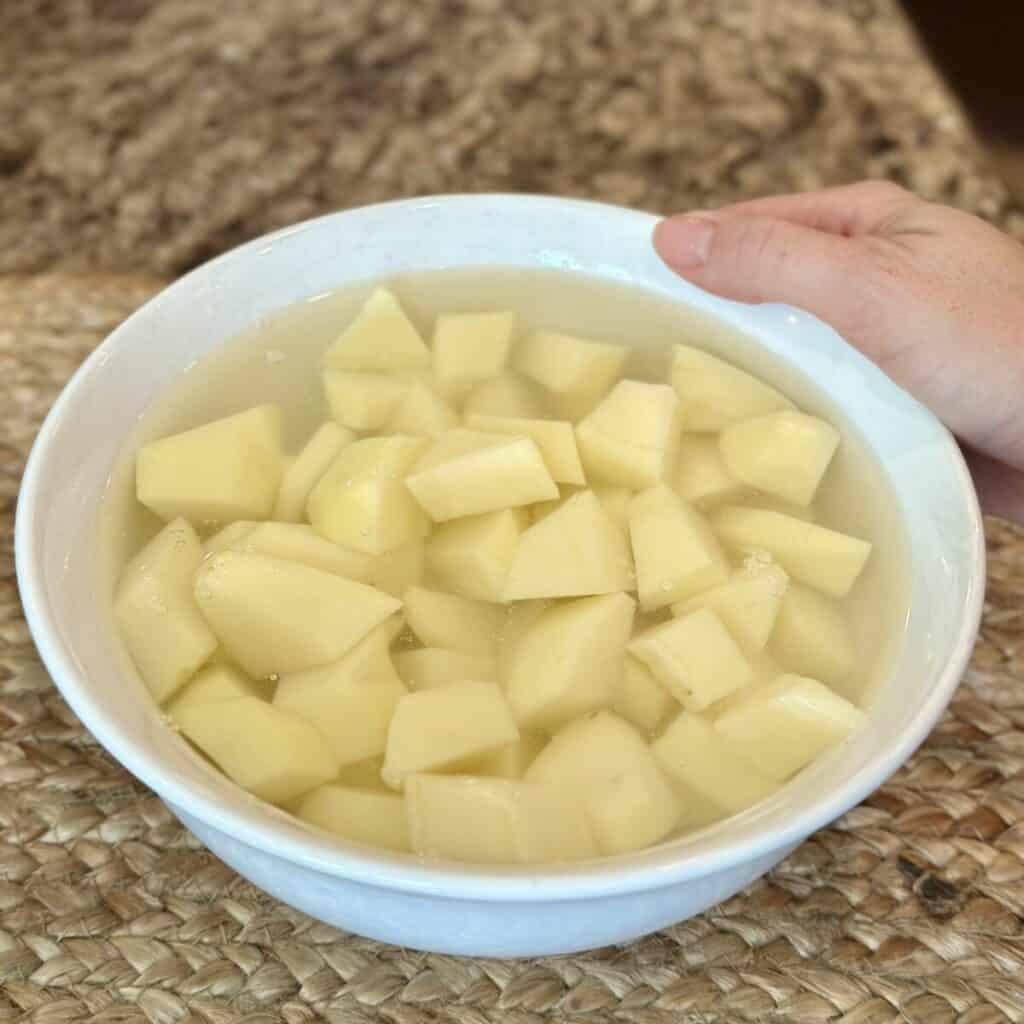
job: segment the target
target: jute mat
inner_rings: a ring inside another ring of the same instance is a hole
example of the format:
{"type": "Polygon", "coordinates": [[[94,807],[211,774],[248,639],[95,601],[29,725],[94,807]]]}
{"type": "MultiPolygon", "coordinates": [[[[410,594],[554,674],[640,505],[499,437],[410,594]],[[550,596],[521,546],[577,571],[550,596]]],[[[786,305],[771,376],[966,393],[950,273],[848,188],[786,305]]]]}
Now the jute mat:
{"type": "Polygon", "coordinates": [[[836,824],[812,837],[766,879],[702,916],[622,948],[530,961],[478,961],[404,951],[340,932],[275,902],[232,873],[177,824],[161,803],[108,757],[71,714],[38,662],[18,604],[11,549],[14,502],[24,458],[43,415],[76,365],[109,330],[156,289],[157,283],[132,277],[50,275],[0,280],[0,502],[0,1021],[182,1022],[367,1021],[538,1024],[545,1022],[798,1022],[984,1024],[1024,1017],[1024,533],[990,522],[990,583],[982,635],[958,696],[923,749],[880,791],[836,824]]]}

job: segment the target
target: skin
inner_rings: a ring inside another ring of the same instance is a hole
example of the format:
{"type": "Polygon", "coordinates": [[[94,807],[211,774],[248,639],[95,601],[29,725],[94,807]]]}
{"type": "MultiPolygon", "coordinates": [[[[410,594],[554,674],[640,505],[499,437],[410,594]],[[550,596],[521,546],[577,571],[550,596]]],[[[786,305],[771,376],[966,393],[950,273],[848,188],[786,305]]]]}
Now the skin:
{"type": "Polygon", "coordinates": [[[986,512],[1024,523],[1024,246],[972,215],[925,201],[891,183],[867,182],[810,193],[766,198],[668,218],[655,229],[654,244],[662,259],[680,276],[712,292],[744,302],[783,302],[805,309],[827,322],[936,414],[958,438],[965,453],[986,512]]]}

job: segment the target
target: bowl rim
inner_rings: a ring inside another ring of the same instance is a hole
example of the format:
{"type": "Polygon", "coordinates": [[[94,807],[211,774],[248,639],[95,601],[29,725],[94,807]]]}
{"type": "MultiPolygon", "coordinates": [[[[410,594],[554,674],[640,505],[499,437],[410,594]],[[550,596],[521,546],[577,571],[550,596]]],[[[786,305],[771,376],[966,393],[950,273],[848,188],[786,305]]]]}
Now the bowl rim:
{"type": "MultiPolygon", "coordinates": [[[[100,701],[94,700],[49,606],[35,535],[42,480],[59,421],[93,368],[106,360],[106,350],[127,331],[141,311],[170,300],[221,263],[247,258],[277,240],[363,212],[396,212],[425,204],[455,207],[573,208],[654,229],[658,215],[589,200],[517,193],[471,193],[400,199],[324,214],[255,238],[187,272],[138,307],[95,348],[67,382],[48,413],[31,448],[19,490],[15,520],[15,568],[26,620],[44,666],[78,718],[111,755],[173,808],[179,806],[209,827],[253,848],[332,877],[413,893],[492,902],[525,902],[553,898],[571,900],[646,890],[698,878],[794,845],[854,807],[898,769],[926,738],[956,690],[971,653],[984,606],[985,550],[982,514],[968,469],[956,441],[926,408],[919,413],[933,421],[937,436],[945,435],[951,466],[959,484],[955,498],[964,504],[969,527],[968,594],[951,654],[900,739],[799,813],[753,835],[717,838],[713,856],[687,848],[689,836],[627,854],[562,865],[536,866],[495,866],[435,861],[379,850],[306,827],[301,835],[281,834],[272,825],[275,808],[257,801],[264,813],[260,820],[250,820],[223,803],[191,790],[163,768],[142,743],[110,722],[100,701]]],[[[896,394],[902,390],[844,340],[846,346],[896,394]]],[[[220,776],[224,787],[238,788],[220,776]]]]}

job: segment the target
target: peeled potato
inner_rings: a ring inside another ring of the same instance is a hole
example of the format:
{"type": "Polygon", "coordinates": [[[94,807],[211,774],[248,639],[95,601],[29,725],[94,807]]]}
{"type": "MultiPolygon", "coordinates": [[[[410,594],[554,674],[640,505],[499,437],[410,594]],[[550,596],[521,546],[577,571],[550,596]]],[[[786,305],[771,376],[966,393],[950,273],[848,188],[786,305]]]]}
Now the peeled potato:
{"type": "Polygon", "coordinates": [[[310,492],[342,448],[353,440],[355,434],[333,422],[326,422],[317,429],[300,452],[284,470],[272,514],[272,519],[288,522],[302,522],[305,518],[306,505],[310,492]]]}
{"type": "Polygon", "coordinates": [[[545,411],[543,398],[535,384],[514,373],[506,373],[498,377],[481,382],[468,395],[462,408],[466,415],[479,414],[533,419],[543,416],[545,411]]]}
{"type": "Polygon", "coordinates": [[[564,421],[497,416],[475,413],[466,416],[466,426],[474,430],[502,435],[529,437],[536,443],[552,477],[556,482],[582,486],[586,482],[572,425],[564,421]]]}
{"type": "Polygon", "coordinates": [[[623,673],[615,689],[612,710],[641,730],[649,734],[654,733],[678,705],[666,687],[660,683],[643,663],[628,653],[624,661],[623,673]]]}
{"type": "Polygon", "coordinates": [[[504,617],[504,611],[493,605],[421,587],[411,587],[402,595],[406,619],[411,630],[425,646],[458,650],[477,655],[494,656],[504,617]]]}
{"type": "Polygon", "coordinates": [[[782,601],[771,640],[771,652],[793,672],[814,678],[839,689],[847,682],[856,662],[856,653],[841,606],[832,598],[799,584],[792,584],[782,601]]]}
{"type": "Polygon", "coordinates": [[[473,654],[462,651],[428,647],[413,650],[396,652],[393,659],[396,670],[403,681],[413,690],[425,690],[467,681],[499,682],[499,674],[496,659],[490,655],[473,654]]]}
{"type": "Polygon", "coordinates": [[[394,415],[387,425],[389,432],[404,435],[434,438],[457,426],[458,416],[448,402],[425,383],[416,381],[411,384],[399,403],[394,415]]]}
{"type": "Polygon", "coordinates": [[[246,696],[253,697],[262,697],[261,688],[237,669],[225,664],[211,664],[200,671],[190,683],[176,694],[167,705],[167,712],[173,719],[179,711],[190,706],[246,696]]]}
{"type": "Polygon", "coordinates": [[[412,369],[429,366],[431,358],[430,353],[418,331],[404,313],[394,295],[387,289],[378,287],[374,290],[353,321],[327,350],[323,360],[324,367],[330,369],[364,371],[390,371],[412,369]]]}
{"type": "Polygon", "coordinates": [[[607,390],[620,375],[629,351],[621,346],[598,342],[563,333],[539,330],[522,339],[516,353],[515,364],[519,371],[552,392],[575,394],[607,390]]]}
{"type": "Polygon", "coordinates": [[[432,341],[434,375],[448,386],[459,386],[497,377],[503,372],[517,327],[517,315],[511,311],[497,311],[451,314],[443,314],[437,318],[432,341]]]}
{"type": "Polygon", "coordinates": [[[296,816],[309,823],[346,839],[399,851],[411,850],[404,797],[399,794],[349,786],[331,782],[320,786],[306,794],[293,809],[296,816]]]}
{"type": "Polygon", "coordinates": [[[680,496],[700,508],[738,499],[744,490],[743,485],[727,468],[720,452],[718,439],[712,435],[684,434],[679,443],[675,476],[675,489],[680,496]]]}
{"type": "Polygon", "coordinates": [[[386,425],[393,416],[408,389],[408,382],[387,373],[372,373],[337,370],[325,370],[321,376],[329,409],[334,420],[346,428],[363,431],[379,430],[386,425]]]}

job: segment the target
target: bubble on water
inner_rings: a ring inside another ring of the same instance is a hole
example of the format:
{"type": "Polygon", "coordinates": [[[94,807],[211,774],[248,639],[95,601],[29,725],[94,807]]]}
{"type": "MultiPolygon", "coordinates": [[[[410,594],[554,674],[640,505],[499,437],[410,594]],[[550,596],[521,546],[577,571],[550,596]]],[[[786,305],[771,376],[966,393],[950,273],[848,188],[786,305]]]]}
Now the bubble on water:
{"type": "Polygon", "coordinates": [[[345,481],[344,487],[350,487],[354,484],[352,483],[354,482],[352,478],[350,478],[345,481]]]}
{"type": "Polygon", "coordinates": [[[660,588],[662,592],[668,593],[672,588],[672,583],[668,581],[665,581],[660,584],[660,588]]]}
{"type": "Polygon", "coordinates": [[[368,537],[369,535],[369,530],[366,528],[364,528],[359,531],[360,532],[360,536],[364,537],[368,537]]]}
{"type": "Polygon", "coordinates": [[[270,682],[275,683],[279,681],[280,677],[278,673],[272,673],[267,677],[270,682]]]}
{"type": "Polygon", "coordinates": [[[284,361],[288,358],[285,352],[278,349],[266,350],[265,356],[265,360],[268,365],[274,365],[284,361]]]}

